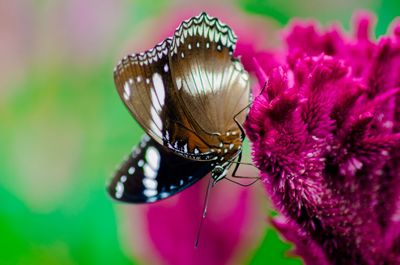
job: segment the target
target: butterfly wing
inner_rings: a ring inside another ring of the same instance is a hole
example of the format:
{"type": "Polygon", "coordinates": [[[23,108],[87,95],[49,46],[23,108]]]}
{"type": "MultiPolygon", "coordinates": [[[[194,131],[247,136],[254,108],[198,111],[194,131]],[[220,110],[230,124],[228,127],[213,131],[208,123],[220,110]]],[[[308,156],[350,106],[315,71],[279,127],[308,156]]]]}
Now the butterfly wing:
{"type": "MultiPolygon", "coordinates": [[[[241,132],[233,119],[234,115],[238,113],[248,104],[250,92],[249,88],[248,75],[238,60],[232,58],[232,53],[235,47],[236,37],[229,27],[204,13],[182,23],[175,33],[172,39],[167,39],[146,52],[127,56],[118,64],[114,72],[114,78],[117,89],[121,98],[135,118],[147,133],[157,142],[167,147],[174,152],[187,158],[207,161],[218,159],[215,147],[220,147],[221,139],[215,135],[230,131],[241,132]]],[[[235,136],[227,142],[235,141],[234,147],[241,145],[240,136],[235,136]]],[[[239,122],[243,122],[246,114],[244,112],[238,118],[239,122]]]]}
{"type": "MultiPolygon", "coordinates": [[[[176,95],[185,111],[197,133],[205,138],[212,133],[223,133],[231,130],[238,131],[238,127],[232,118],[246,107],[250,99],[249,76],[239,61],[232,56],[237,38],[229,27],[218,20],[203,13],[198,16],[183,22],[178,28],[173,36],[169,53],[172,78],[176,88],[176,95]]],[[[239,122],[244,122],[246,113],[244,112],[238,118],[239,122]]],[[[207,141],[214,144],[218,139],[214,138],[207,141]]]]}
{"type": "Polygon", "coordinates": [[[171,196],[183,190],[196,182],[206,175],[212,168],[210,162],[203,162],[190,160],[176,154],[168,150],[149,137],[145,136],[138,147],[132,151],[132,153],[116,173],[108,187],[108,191],[111,197],[120,201],[134,203],[143,203],[154,202],[171,196]]]}
{"type": "Polygon", "coordinates": [[[172,40],[168,38],[151,49],[143,53],[129,55],[122,59],[114,71],[114,80],[119,94],[122,100],[138,122],[146,132],[156,141],[162,145],[165,132],[163,126],[163,122],[167,117],[167,112],[165,108],[167,95],[169,88],[173,86],[170,74],[168,73],[169,69],[168,55],[167,54],[172,40]]]}
{"type": "Polygon", "coordinates": [[[144,130],[157,142],[165,146],[179,154],[188,158],[200,160],[211,160],[213,157],[208,147],[201,151],[199,147],[204,146],[205,141],[193,133],[194,130],[191,125],[186,114],[178,101],[170,72],[168,53],[170,47],[171,39],[167,39],[154,47],[154,48],[142,53],[129,55],[122,59],[114,71],[114,80],[120,97],[134,117],[144,130]],[[192,140],[188,146],[187,135],[191,135],[192,140]]]}

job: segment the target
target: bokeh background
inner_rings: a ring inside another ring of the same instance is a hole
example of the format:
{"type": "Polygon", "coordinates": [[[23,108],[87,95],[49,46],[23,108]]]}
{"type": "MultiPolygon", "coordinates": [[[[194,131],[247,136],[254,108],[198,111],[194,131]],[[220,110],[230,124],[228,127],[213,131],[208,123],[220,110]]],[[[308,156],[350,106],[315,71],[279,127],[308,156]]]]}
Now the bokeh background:
{"type": "MultiPolygon", "coordinates": [[[[311,0],[307,1],[251,0],[220,1],[146,0],[73,0],[45,1],[14,0],[0,2],[0,256],[0,264],[150,264],[148,256],[157,255],[155,248],[143,249],[143,245],[150,240],[145,232],[138,233],[146,219],[141,216],[146,206],[122,205],[111,200],[104,191],[106,183],[121,160],[140,139],[142,132],[122,104],[113,86],[112,71],[116,63],[124,54],[149,48],[164,37],[172,33],[180,19],[196,15],[204,10],[239,29],[239,34],[258,41],[260,46],[279,47],[279,32],[294,17],[317,20],[323,24],[340,23],[347,30],[351,30],[351,19],[354,12],[361,9],[375,13],[378,19],[375,33],[384,34],[391,20],[400,13],[400,3],[396,1],[358,0],[311,0]]],[[[231,264],[301,264],[301,260],[285,255],[292,246],[281,240],[275,231],[267,226],[267,216],[273,214],[261,188],[250,187],[257,214],[251,216],[259,222],[247,230],[251,241],[239,259],[232,259],[231,264]]],[[[223,194],[219,198],[229,204],[232,198],[223,194]]]]}

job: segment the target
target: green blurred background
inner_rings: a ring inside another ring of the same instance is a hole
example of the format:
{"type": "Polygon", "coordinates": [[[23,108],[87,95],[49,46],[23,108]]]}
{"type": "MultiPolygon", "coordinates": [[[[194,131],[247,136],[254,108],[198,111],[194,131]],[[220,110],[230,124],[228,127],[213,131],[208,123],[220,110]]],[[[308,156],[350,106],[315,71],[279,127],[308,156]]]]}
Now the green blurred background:
{"type": "MultiPolygon", "coordinates": [[[[113,85],[112,70],[125,51],[135,52],[128,47],[143,47],[147,37],[151,42],[161,34],[157,32],[157,25],[162,17],[178,13],[180,9],[191,8],[194,16],[203,10],[212,10],[215,1],[158,0],[154,1],[140,0],[133,1],[97,0],[32,1],[26,0],[14,0],[0,3],[0,143],[0,264],[135,264],[135,253],[124,241],[122,228],[124,207],[115,203],[106,195],[105,184],[122,158],[139,139],[142,132],[122,105],[113,85]]],[[[277,31],[284,27],[293,17],[318,19],[324,25],[338,20],[348,31],[353,12],[360,9],[373,11],[378,17],[377,34],[383,34],[392,19],[400,13],[400,3],[374,0],[327,0],[297,1],[237,0],[219,2],[217,6],[242,13],[243,17],[263,19],[273,26],[261,33],[267,39],[276,39],[277,31]]],[[[290,245],[281,241],[275,231],[266,227],[264,238],[248,259],[248,264],[301,264],[300,260],[284,256],[290,245]]]]}

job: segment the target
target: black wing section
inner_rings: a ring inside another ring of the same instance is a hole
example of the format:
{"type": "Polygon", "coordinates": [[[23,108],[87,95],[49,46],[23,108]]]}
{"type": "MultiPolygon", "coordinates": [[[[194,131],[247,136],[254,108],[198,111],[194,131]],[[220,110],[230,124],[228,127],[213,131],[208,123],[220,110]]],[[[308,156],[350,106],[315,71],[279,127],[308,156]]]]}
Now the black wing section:
{"type": "Polygon", "coordinates": [[[181,191],[190,186],[199,180],[212,170],[211,162],[196,161],[188,159],[176,154],[172,151],[169,151],[145,134],[139,146],[133,150],[131,154],[116,173],[108,187],[108,191],[111,197],[120,201],[132,203],[147,203],[156,201],[167,198],[181,191]]]}

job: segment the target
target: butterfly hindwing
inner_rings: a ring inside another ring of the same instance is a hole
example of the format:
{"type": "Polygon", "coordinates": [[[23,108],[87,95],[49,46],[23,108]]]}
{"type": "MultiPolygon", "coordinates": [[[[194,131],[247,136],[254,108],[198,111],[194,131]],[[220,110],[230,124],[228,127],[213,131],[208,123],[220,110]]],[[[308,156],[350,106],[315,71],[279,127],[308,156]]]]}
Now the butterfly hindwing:
{"type": "Polygon", "coordinates": [[[154,202],[166,198],[175,194],[190,186],[206,175],[212,168],[210,162],[203,162],[190,160],[176,154],[168,150],[149,137],[145,136],[138,147],[134,149],[126,161],[122,164],[109,185],[108,190],[109,194],[116,200],[133,203],[141,203],[154,202]]]}

